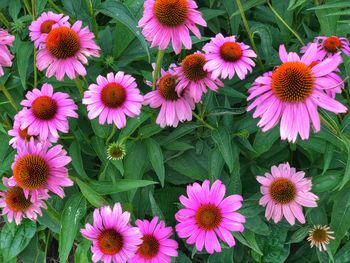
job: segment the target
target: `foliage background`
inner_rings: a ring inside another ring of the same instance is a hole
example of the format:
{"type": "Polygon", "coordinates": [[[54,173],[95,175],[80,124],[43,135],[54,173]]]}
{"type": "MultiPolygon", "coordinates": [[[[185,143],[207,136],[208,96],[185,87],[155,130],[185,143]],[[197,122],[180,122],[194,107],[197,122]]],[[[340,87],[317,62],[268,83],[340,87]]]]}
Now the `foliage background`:
{"type": "MultiPolygon", "coordinates": [[[[25,220],[19,227],[1,220],[0,249],[0,262],[14,262],[18,259],[24,262],[64,262],[91,262],[90,243],[82,238],[78,231],[85,222],[91,221],[93,208],[120,201],[124,208],[132,212],[133,218],[147,218],[157,215],[166,220],[168,225],[175,226],[174,214],[179,206],[178,196],[185,192],[185,185],[195,181],[221,179],[227,186],[228,194],[241,193],[245,200],[241,213],[248,217],[244,234],[235,234],[237,245],[234,249],[224,248],[222,253],[210,256],[198,253],[179,239],[179,256],[173,262],[275,262],[350,262],[350,243],[349,239],[350,219],[350,124],[350,114],[337,116],[322,111],[322,130],[307,141],[298,140],[294,145],[280,140],[278,128],[264,134],[259,131],[251,114],[245,112],[247,91],[255,78],[279,63],[277,49],[282,42],[291,51],[298,51],[303,45],[319,35],[328,35],[350,36],[350,5],[348,0],[343,1],[273,0],[270,7],[264,0],[247,0],[242,2],[263,66],[257,66],[245,81],[234,80],[225,82],[225,86],[218,93],[208,92],[196,109],[197,113],[216,129],[209,129],[196,120],[181,125],[177,128],[160,129],[155,123],[157,111],[144,107],[142,115],[138,118],[128,120],[127,127],[111,137],[112,126],[99,126],[97,121],[89,122],[85,106],[81,106],[81,95],[77,87],[87,88],[88,84],[93,83],[98,75],[122,70],[136,77],[143,94],[150,90],[144,83],[145,78],[151,80],[151,69],[150,62],[154,62],[158,50],[149,48],[136,26],[143,10],[143,0],[56,0],[0,0],[0,26],[6,28],[17,37],[12,50],[15,56],[14,64],[0,80],[0,87],[6,86],[14,100],[10,101],[0,91],[0,175],[10,177],[15,151],[8,145],[9,137],[6,132],[12,127],[13,118],[26,91],[47,82],[53,84],[56,90],[68,92],[79,106],[79,120],[71,120],[69,134],[62,135],[60,141],[73,159],[69,169],[75,185],[65,191],[66,199],[50,198],[49,207],[36,222],[25,220]],[[80,20],[97,34],[102,51],[101,58],[89,62],[87,78],[58,82],[54,79],[46,79],[43,73],[36,71],[34,61],[35,50],[28,37],[28,27],[34,17],[39,15],[46,9],[70,15],[72,21],[80,20]],[[276,225],[265,220],[263,208],[258,205],[260,191],[255,176],[262,174],[273,165],[287,161],[313,179],[313,192],[320,196],[319,208],[305,210],[308,224],[291,226],[284,222],[276,225]],[[337,237],[330,245],[329,253],[318,253],[305,240],[309,227],[315,224],[329,224],[337,237]],[[128,154],[123,161],[107,161],[105,153],[107,141],[126,141],[128,154]],[[278,13],[281,19],[277,18],[272,9],[278,13]],[[294,33],[287,28],[285,24],[292,28],[294,33]]],[[[196,0],[208,24],[201,40],[193,39],[195,43],[193,51],[183,51],[178,57],[168,49],[164,63],[164,67],[174,62],[180,62],[183,57],[198,49],[212,36],[220,32],[226,35],[238,35],[238,40],[249,44],[248,34],[234,0],[196,0]]],[[[343,78],[349,77],[350,60],[346,57],[340,71],[343,78]]],[[[338,99],[350,106],[348,78],[345,89],[338,99]]]]}

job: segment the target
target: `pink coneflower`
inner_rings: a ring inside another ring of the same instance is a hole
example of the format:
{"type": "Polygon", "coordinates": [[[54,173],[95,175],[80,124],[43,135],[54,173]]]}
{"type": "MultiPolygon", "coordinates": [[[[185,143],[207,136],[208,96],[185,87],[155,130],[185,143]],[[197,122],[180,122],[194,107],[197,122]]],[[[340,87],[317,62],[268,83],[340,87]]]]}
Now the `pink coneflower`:
{"type": "Polygon", "coordinates": [[[99,116],[99,123],[103,125],[106,121],[109,125],[113,123],[120,129],[126,126],[126,116],[135,117],[140,114],[143,100],[143,96],[141,95],[134,78],[132,76],[120,71],[114,75],[113,73],[107,74],[107,77],[99,76],[97,78],[97,84],[91,84],[88,90],[84,92],[84,97],[82,101],[83,104],[87,105],[89,119],[93,119],[99,116]]]}
{"type": "Polygon", "coordinates": [[[215,79],[221,76],[221,78],[226,79],[227,78],[232,79],[236,72],[239,79],[243,80],[248,73],[248,71],[252,72],[252,68],[255,66],[255,62],[250,58],[256,58],[257,56],[253,50],[251,50],[249,46],[244,44],[245,43],[236,42],[235,36],[225,37],[220,33],[219,33],[208,43],[203,47],[203,50],[206,54],[206,59],[207,61],[203,69],[212,73],[212,77],[215,79]]]}
{"type": "Polygon", "coordinates": [[[154,217],[152,221],[144,220],[136,220],[135,223],[140,230],[142,234],[142,243],[139,247],[134,257],[127,262],[132,263],[136,263],[140,262],[145,263],[161,262],[170,263],[171,261],[171,257],[178,257],[177,247],[178,249],[178,243],[174,240],[170,238],[172,234],[172,227],[165,227],[164,221],[160,221],[158,225],[158,217],[154,217]]]}
{"type": "Polygon", "coordinates": [[[255,108],[253,118],[262,117],[258,124],[264,132],[276,126],[281,118],[280,130],[281,138],[293,142],[297,141],[296,140],[299,133],[302,140],[309,139],[310,127],[310,121],[316,133],[320,130],[320,119],[317,108],[320,107],[335,113],[343,113],[348,110],[345,106],[328,96],[325,92],[325,90],[334,88],[334,77],[328,75],[334,72],[340,64],[342,60],[339,54],[313,65],[315,61],[320,61],[317,57],[317,44],[312,44],[301,58],[294,52],[287,54],[285,47],[281,44],[279,52],[282,64],[273,71],[257,78],[254,84],[249,90],[250,95],[247,100],[254,100],[248,108],[248,112],[255,108]]]}
{"type": "Polygon", "coordinates": [[[53,26],[53,25],[57,25],[57,27],[68,27],[70,26],[69,21],[68,23],[69,18],[68,16],[64,16],[64,14],[56,14],[50,11],[48,13],[44,12],[36,19],[38,20],[33,21],[29,27],[30,32],[29,34],[32,42],[33,41],[34,42],[34,46],[37,48],[41,46],[41,44],[45,43],[45,38],[46,40],[47,35],[51,30],[53,26]]]}
{"type": "Polygon", "coordinates": [[[58,92],[54,93],[53,88],[50,84],[45,83],[40,90],[36,88],[26,93],[26,99],[21,102],[21,105],[25,107],[22,111],[20,119],[21,124],[20,128],[23,130],[27,129],[28,134],[37,135],[43,140],[49,139],[53,142],[59,138],[58,131],[65,133],[68,133],[69,128],[68,117],[78,118],[76,111],[77,107],[72,99],[70,99],[67,93],[58,92]]]}
{"type": "Polygon", "coordinates": [[[182,44],[183,44],[187,50],[192,48],[192,42],[189,30],[191,30],[196,37],[201,38],[201,34],[196,25],[206,26],[207,25],[201,14],[197,9],[198,7],[195,1],[191,0],[146,0],[144,4],[144,12],[143,16],[137,25],[142,28],[142,33],[147,40],[151,42],[151,47],[158,46],[162,50],[166,49],[171,40],[175,54],[179,54],[181,50],[182,44]]]}
{"type": "MultiPolygon", "coordinates": [[[[345,55],[350,56],[350,49],[349,42],[346,38],[342,37],[332,36],[328,37],[324,36],[319,36],[314,39],[314,43],[317,43],[318,51],[318,56],[322,59],[326,57],[332,56],[340,52],[344,53],[345,55]]],[[[309,44],[303,47],[302,46],[301,52],[305,52],[309,47],[312,43],[309,43],[309,44]]]]}
{"type": "Polygon", "coordinates": [[[84,237],[92,241],[92,245],[91,250],[93,254],[92,259],[93,262],[101,261],[106,262],[123,263],[133,257],[139,246],[142,242],[142,235],[137,227],[133,227],[129,224],[130,216],[130,212],[123,212],[120,203],[116,203],[113,208],[113,210],[108,206],[103,207],[94,211],[93,216],[93,225],[87,224],[85,225],[85,229],[81,229],[80,231],[84,237]]]}
{"type": "Polygon", "coordinates": [[[3,67],[10,67],[12,66],[12,62],[13,56],[10,52],[8,48],[8,46],[11,46],[15,39],[15,37],[11,35],[6,31],[2,29],[0,29],[0,77],[4,75],[3,67]]]}
{"type": "Polygon", "coordinates": [[[54,76],[59,80],[63,80],[65,74],[71,79],[75,78],[79,75],[84,76],[86,75],[86,71],[83,65],[88,63],[87,57],[93,56],[98,57],[100,48],[94,43],[94,35],[89,31],[88,27],[82,28],[82,22],[77,20],[72,27],[58,27],[58,24],[53,25],[51,30],[46,36],[42,36],[44,41],[43,48],[38,51],[36,58],[36,64],[39,70],[42,71],[47,68],[46,75],[48,77],[54,76]]]}
{"type": "Polygon", "coordinates": [[[33,202],[41,198],[48,198],[48,190],[63,198],[65,195],[62,187],[68,187],[73,185],[73,183],[68,176],[68,170],[65,166],[72,161],[71,159],[61,145],[57,145],[51,148],[47,142],[43,143],[35,143],[33,139],[28,144],[23,144],[17,148],[17,154],[14,162],[12,165],[13,175],[9,180],[9,184],[12,186],[19,185],[23,190],[25,198],[31,197],[30,201],[33,202]]]}
{"type": "Polygon", "coordinates": [[[187,186],[187,193],[188,197],[180,196],[180,202],[186,207],[176,212],[175,219],[179,222],[176,226],[176,230],[180,238],[188,238],[186,242],[189,244],[195,244],[197,251],[202,251],[204,246],[206,251],[211,254],[215,251],[220,253],[221,249],[217,236],[230,247],[235,246],[235,241],[232,235],[232,231],[239,232],[243,232],[244,228],[243,223],[245,223],[245,217],[235,211],[239,209],[242,205],[243,198],[239,195],[232,195],[225,198],[226,187],[220,180],[216,180],[210,189],[210,184],[209,180],[205,180],[202,185],[196,183],[187,186]]]}
{"type": "Polygon", "coordinates": [[[28,134],[28,128],[24,129],[22,129],[20,128],[21,124],[21,115],[23,115],[24,111],[20,111],[19,113],[15,115],[14,120],[13,127],[12,129],[8,131],[8,134],[13,137],[9,142],[10,146],[11,144],[13,148],[17,148],[18,143],[19,144],[22,144],[27,142],[32,138],[37,142],[38,137],[37,136],[28,134]]]}
{"type": "MultiPolygon", "coordinates": [[[[192,111],[195,106],[194,100],[189,96],[187,89],[183,91],[179,97],[176,91],[176,86],[178,81],[178,77],[173,69],[176,65],[172,64],[167,71],[161,70],[161,78],[157,81],[156,90],[148,93],[144,96],[144,104],[148,105],[152,108],[161,108],[157,118],[156,123],[160,125],[163,129],[166,126],[170,126],[177,127],[179,122],[190,121],[192,120],[192,111]]],[[[147,82],[150,87],[153,83],[147,82]]]]}
{"type": "Polygon", "coordinates": [[[0,192],[0,207],[3,209],[2,214],[7,214],[8,221],[12,223],[13,219],[18,226],[21,222],[22,218],[27,218],[33,220],[37,220],[37,214],[42,215],[41,208],[47,209],[46,205],[42,199],[39,199],[33,202],[27,198],[26,198],[24,194],[23,189],[18,186],[11,187],[8,183],[8,178],[3,177],[3,181],[4,185],[9,188],[4,192],[0,192]]]}
{"type": "Polygon", "coordinates": [[[295,222],[295,217],[300,223],[305,224],[305,218],[301,207],[317,207],[317,203],[318,197],[311,192],[312,183],[310,179],[304,178],[305,173],[301,171],[297,172],[295,168],[290,167],[289,162],[278,166],[273,166],[271,169],[271,173],[265,173],[265,176],[257,176],[256,179],[262,185],[260,189],[263,196],[258,203],[266,208],[265,216],[268,220],[273,219],[276,224],[282,219],[283,215],[292,226],[295,222]]]}
{"type": "Polygon", "coordinates": [[[194,100],[197,104],[201,100],[202,94],[207,92],[207,88],[215,91],[219,88],[217,87],[225,85],[218,79],[213,80],[211,73],[204,70],[204,66],[206,62],[205,56],[199,52],[195,53],[187,56],[183,59],[180,67],[176,68],[176,73],[179,77],[179,81],[176,87],[177,95],[181,95],[184,90],[187,89],[189,90],[189,94],[194,100]]]}

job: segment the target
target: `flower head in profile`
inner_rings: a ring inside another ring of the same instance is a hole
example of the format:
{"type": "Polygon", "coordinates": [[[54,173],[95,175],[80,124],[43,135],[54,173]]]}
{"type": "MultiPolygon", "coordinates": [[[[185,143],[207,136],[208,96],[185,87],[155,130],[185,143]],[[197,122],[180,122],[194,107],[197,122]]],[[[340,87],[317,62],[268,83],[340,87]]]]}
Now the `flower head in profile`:
{"type": "Polygon", "coordinates": [[[22,188],[25,198],[30,197],[30,201],[34,202],[39,199],[49,197],[48,190],[56,194],[62,198],[65,196],[63,189],[63,187],[68,187],[73,185],[73,182],[69,179],[66,165],[71,162],[71,159],[61,145],[57,145],[51,148],[47,142],[39,143],[35,143],[32,138],[29,143],[23,144],[17,148],[17,155],[15,156],[15,160],[12,165],[13,175],[8,181],[9,186],[18,186],[22,188]]]}
{"type": "MultiPolygon", "coordinates": [[[[321,59],[332,56],[340,52],[344,53],[345,55],[350,56],[350,48],[349,41],[346,39],[348,38],[333,36],[328,37],[324,36],[319,36],[314,39],[313,43],[317,43],[318,53],[318,55],[321,59]]],[[[304,46],[301,50],[301,52],[305,52],[309,48],[312,43],[307,44],[309,45],[304,46]]]]}
{"type": "Polygon", "coordinates": [[[57,25],[57,27],[68,27],[70,26],[69,21],[68,23],[69,18],[68,16],[64,16],[64,14],[56,14],[50,11],[48,12],[44,12],[34,21],[33,21],[29,27],[29,31],[30,31],[29,35],[34,44],[35,47],[38,48],[44,43],[46,38],[48,34],[51,30],[54,25],[57,25]]]}
{"type": "Polygon", "coordinates": [[[87,105],[89,119],[95,119],[98,115],[100,124],[106,123],[110,124],[114,123],[119,130],[126,126],[126,116],[133,117],[140,115],[143,100],[143,96],[141,95],[134,78],[132,76],[120,71],[114,75],[113,73],[108,73],[106,77],[100,76],[97,77],[97,84],[91,84],[88,90],[84,92],[83,104],[87,105]]]}
{"type": "MultiPolygon", "coordinates": [[[[13,127],[12,129],[8,131],[8,134],[13,137],[12,138],[9,142],[10,146],[11,144],[13,148],[17,148],[19,146],[18,145],[29,142],[32,137],[37,143],[39,140],[38,136],[28,134],[28,128],[22,129],[21,128],[21,119],[22,119],[21,115],[23,115],[24,111],[21,111],[15,115],[14,120],[13,127]]],[[[56,138],[51,138],[54,139],[56,138]]]]}
{"type": "Polygon", "coordinates": [[[15,39],[15,37],[11,35],[6,31],[0,28],[0,77],[4,75],[3,67],[11,67],[12,65],[13,56],[10,52],[8,48],[8,46],[12,46],[13,43],[15,39]]]}
{"type": "Polygon", "coordinates": [[[244,228],[243,224],[246,218],[236,211],[241,208],[243,199],[241,195],[231,195],[225,198],[226,187],[220,180],[216,180],[210,188],[210,180],[205,180],[202,185],[196,183],[187,186],[187,193],[188,197],[184,196],[180,196],[180,202],[186,207],[179,210],[175,215],[176,220],[179,222],[176,226],[177,235],[181,238],[187,238],[186,242],[189,244],[195,244],[197,251],[202,251],[204,246],[206,251],[210,254],[221,251],[221,247],[217,237],[218,237],[230,247],[235,246],[235,241],[231,232],[243,232],[244,228]]]}
{"type": "Polygon", "coordinates": [[[248,111],[255,109],[253,116],[255,118],[260,117],[261,119],[257,124],[264,132],[274,127],[280,122],[280,134],[282,139],[291,142],[296,142],[299,133],[301,139],[305,140],[309,138],[311,123],[315,132],[320,131],[320,119],[317,108],[319,107],[335,113],[345,113],[348,108],[326,94],[326,89],[333,89],[338,77],[335,81],[335,72],[342,60],[339,54],[333,56],[322,61],[321,62],[318,56],[317,44],[312,44],[301,58],[296,53],[292,52],[288,54],[282,44],[279,51],[281,63],[274,71],[267,73],[256,79],[253,85],[249,90],[250,95],[247,100],[253,102],[248,106],[248,111]]]}
{"type": "Polygon", "coordinates": [[[290,167],[289,162],[278,166],[273,166],[271,169],[271,173],[265,173],[265,176],[257,176],[257,180],[261,185],[260,189],[263,196],[258,203],[266,208],[265,213],[265,217],[269,220],[272,218],[275,223],[281,221],[283,217],[293,226],[296,218],[301,224],[305,224],[305,218],[303,212],[302,207],[317,207],[317,203],[318,197],[311,192],[312,183],[310,179],[304,177],[305,173],[301,171],[297,172],[295,168],[290,167]]]}
{"type": "MultiPolygon", "coordinates": [[[[160,125],[163,129],[166,126],[178,127],[179,122],[190,121],[192,120],[192,111],[194,108],[195,104],[193,100],[189,95],[189,91],[185,90],[179,95],[176,91],[176,87],[178,82],[178,77],[174,69],[175,65],[173,63],[167,71],[161,70],[161,78],[157,81],[156,90],[152,91],[148,93],[144,96],[144,104],[148,105],[152,108],[161,108],[157,118],[156,123],[160,125]]],[[[152,86],[152,83],[146,82],[151,86],[152,86]]]]}
{"type": "Polygon", "coordinates": [[[330,231],[330,227],[326,225],[325,226],[317,225],[316,225],[309,231],[309,235],[307,239],[310,243],[311,248],[315,246],[317,248],[322,252],[327,250],[327,246],[329,243],[331,239],[335,239],[334,235],[333,237],[334,232],[330,231]]]}
{"type": "Polygon", "coordinates": [[[171,257],[177,257],[178,255],[177,249],[178,245],[176,241],[170,238],[172,234],[172,227],[166,227],[164,221],[160,221],[158,224],[158,217],[154,217],[151,221],[145,220],[136,220],[135,224],[136,224],[142,234],[142,244],[139,246],[135,256],[128,261],[130,263],[136,263],[140,262],[147,263],[160,262],[171,263],[171,257]]]}
{"type": "Polygon", "coordinates": [[[26,97],[20,104],[25,107],[20,114],[20,120],[21,124],[20,129],[24,130],[27,129],[27,133],[31,135],[39,136],[41,140],[49,140],[54,143],[59,138],[58,131],[65,133],[68,133],[69,129],[68,117],[78,118],[78,114],[76,113],[77,107],[73,100],[69,98],[69,94],[60,92],[53,92],[53,87],[49,84],[45,83],[40,90],[36,88],[27,92],[26,97]]]}
{"type": "Polygon", "coordinates": [[[112,142],[107,148],[107,159],[112,160],[121,160],[125,157],[126,153],[125,145],[121,143],[116,142],[112,142]]]}
{"type": "Polygon", "coordinates": [[[81,229],[80,231],[83,236],[92,242],[91,250],[93,254],[92,259],[93,262],[104,261],[102,262],[124,263],[134,256],[139,246],[142,242],[142,235],[137,227],[133,227],[129,224],[130,218],[130,212],[123,212],[120,203],[116,203],[113,208],[106,206],[95,210],[93,214],[93,225],[89,224],[85,224],[85,229],[81,229]]]}
{"type": "Polygon", "coordinates": [[[255,62],[250,58],[256,58],[257,56],[253,50],[247,45],[243,43],[237,42],[235,36],[225,37],[220,33],[211,39],[211,41],[204,46],[203,50],[206,54],[205,56],[207,61],[203,69],[212,73],[212,77],[215,79],[219,77],[223,79],[227,78],[232,79],[235,74],[237,74],[238,78],[242,80],[245,78],[248,72],[252,72],[252,68],[255,66],[255,62]]]}
{"type": "Polygon", "coordinates": [[[225,85],[218,79],[213,79],[211,75],[213,74],[203,69],[207,61],[205,55],[199,52],[186,56],[182,61],[181,66],[176,68],[176,73],[179,79],[176,89],[179,96],[187,89],[191,98],[197,103],[201,101],[202,94],[207,92],[207,88],[216,91],[219,87],[225,85]]]}
{"type": "Polygon", "coordinates": [[[23,218],[27,218],[31,220],[36,220],[38,214],[42,215],[41,209],[43,208],[46,209],[46,205],[43,200],[39,198],[38,200],[32,201],[28,198],[26,198],[24,194],[23,189],[18,186],[10,186],[8,183],[8,178],[3,177],[3,181],[4,185],[9,188],[5,191],[0,193],[0,207],[3,209],[2,214],[7,214],[7,218],[9,222],[15,221],[16,224],[19,225],[23,218]]]}
{"type": "Polygon", "coordinates": [[[205,26],[207,25],[200,12],[197,10],[198,6],[194,0],[146,0],[144,3],[144,11],[143,16],[137,25],[142,28],[142,33],[147,40],[151,42],[151,47],[157,46],[163,50],[167,48],[170,42],[172,42],[172,46],[176,54],[180,53],[183,44],[187,50],[192,48],[192,42],[189,31],[192,31],[196,37],[201,38],[201,35],[197,25],[205,26]]]}
{"type": "Polygon", "coordinates": [[[92,56],[99,57],[99,53],[100,47],[95,44],[94,36],[87,27],[82,28],[82,22],[77,20],[71,27],[67,26],[60,27],[56,24],[53,25],[50,31],[47,35],[43,35],[43,47],[38,52],[36,58],[36,64],[39,70],[42,71],[46,69],[46,76],[49,77],[55,76],[57,80],[61,81],[66,74],[71,80],[79,76],[86,76],[86,70],[83,64],[87,64],[88,62],[87,58],[92,56]]]}

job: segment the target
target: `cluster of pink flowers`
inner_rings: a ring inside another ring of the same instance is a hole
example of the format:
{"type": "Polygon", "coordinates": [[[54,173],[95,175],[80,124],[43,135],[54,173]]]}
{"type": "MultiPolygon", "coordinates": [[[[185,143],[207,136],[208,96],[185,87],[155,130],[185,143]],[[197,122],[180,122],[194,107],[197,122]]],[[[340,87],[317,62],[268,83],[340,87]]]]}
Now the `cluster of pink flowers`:
{"type": "MultiPolygon", "coordinates": [[[[159,221],[158,217],[154,217],[151,221],[145,220],[135,220],[136,227],[132,227],[129,222],[130,218],[130,212],[123,212],[120,204],[116,203],[112,210],[109,206],[96,209],[93,214],[93,226],[89,222],[81,232],[84,237],[92,241],[92,245],[91,250],[93,254],[92,259],[95,263],[100,260],[104,262],[143,262],[147,263],[158,262],[171,262],[171,257],[176,257],[178,245],[176,241],[170,238],[173,232],[171,227],[166,227],[164,221],[159,221]]],[[[186,207],[181,209],[176,213],[175,217],[178,222],[176,226],[176,232],[180,238],[189,238],[185,241],[189,244],[195,244],[197,250],[201,252],[204,248],[209,253],[220,252],[221,248],[218,237],[231,248],[236,244],[231,232],[243,232],[245,219],[246,218],[236,211],[241,208],[243,199],[241,195],[232,195],[224,198],[226,191],[225,185],[219,180],[215,181],[210,188],[210,181],[206,180],[201,184],[195,183],[187,187],[187,196],[180,196],[180,202],[186,207]]]]}

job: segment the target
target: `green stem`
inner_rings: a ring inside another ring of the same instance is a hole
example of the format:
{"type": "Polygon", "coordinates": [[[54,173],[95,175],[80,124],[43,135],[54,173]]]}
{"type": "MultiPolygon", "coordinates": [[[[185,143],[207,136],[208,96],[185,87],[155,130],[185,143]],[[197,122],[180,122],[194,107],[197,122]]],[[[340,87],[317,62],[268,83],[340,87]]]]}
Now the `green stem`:
{"type": "Polygon", "coordinates": [[[208,128],[212,130],[214,130],[216,129],[209,124],[202,119],[204,118],[202,118],[197,114],[194,112],[192,112],[193,116],[200,122],[201,122],[201,123],[203,126],[208,128]]]}
{"type": "Polygon", "coordinates": [[[35,0],[31,0],[32,10],[33,21],[34,19],[35,21],[36,16],[35,11],[35,0]]]}
{"type": "Polygon", "coordinates": [[[249,27],[248,21],[247,21],[242,4],[240,0],[236,0],[236,3],[239,9],[240,13],[244,26],[246,30],[252,47],[254,51],[257,55],[258,64],[262,71],[265,71],[264,66],[261,60],[254,40],[253,35],[249,27]]]}
{"type": "Polygon", "coordinates": [[[9,93],[7,89],[4,85],[5,84],[0,83],[0,88],[3,92],[5,96],[11,104],[12,106],[15,110],[16,111],[18,111],[18,109],[17,105],[14,100],[10,93],[9,93]]]}
{"type": "Polygon", "coordinates": [[[114,124],[112,127],[112,131],[110,135],[109,136],[106,141],[106,145],[108,145],[110,141],[113,137],[115,134],[117,130],[116,131],[116,127],[114,124]]]}
{"type": "Polygon", "coordinates": [[[81,96],[83,96],[84,90],[82,86],[81,80],[80,80],[79,76],[74,79],[74,80],[81,96]]]}
{"type": "Polygon", "coordinates": [[[0,21],[3,25],[4,24],[5,27],[8,28],[10,27],[10,23],[1,11],[0,13],[0,21]]]}
{"type": "Polygon", "coordinates": [[[269,7],[275,16],[282,22],[284,26],[286,26],[289,31],[294,35],[303,46],[305,46],[305,44],[301,38],[298,34],[298,33],[293,30],[286,22],[278,13],[273,7],[269,1],[267,1],[267,3],[269,7]]]}
{"type": "Polygon", "coordinates": [[[64,14],[64,11],[55,4],[52,0],[48,0],[48,2],[51,6],[51,7],[57,11],[58,12],[64,14]]]}
{"type": "Polygon", "coordinates": [[[27,11],[31,16],[32,14],[32,13],[29,3],[28,4],[27,0],[23,0],[23,2],[27,11]]]}
{"type": "Polygon", "coordinates": [[[159,77],[160,69],[161,71],[162,62],[165,52],[165,50],[163,50],[159,49],[156,60],[156,63],[153,78],[152,90],[155,90],[157,81],[159,77]]]}
{"type": "Polygon", "coordinates": [[[98,38],[98,28],[94,12],[91,0],[85,0],[85,2],[88,8],[92,21],[93,31],[95,35],[96,38],[98,38]]]}

